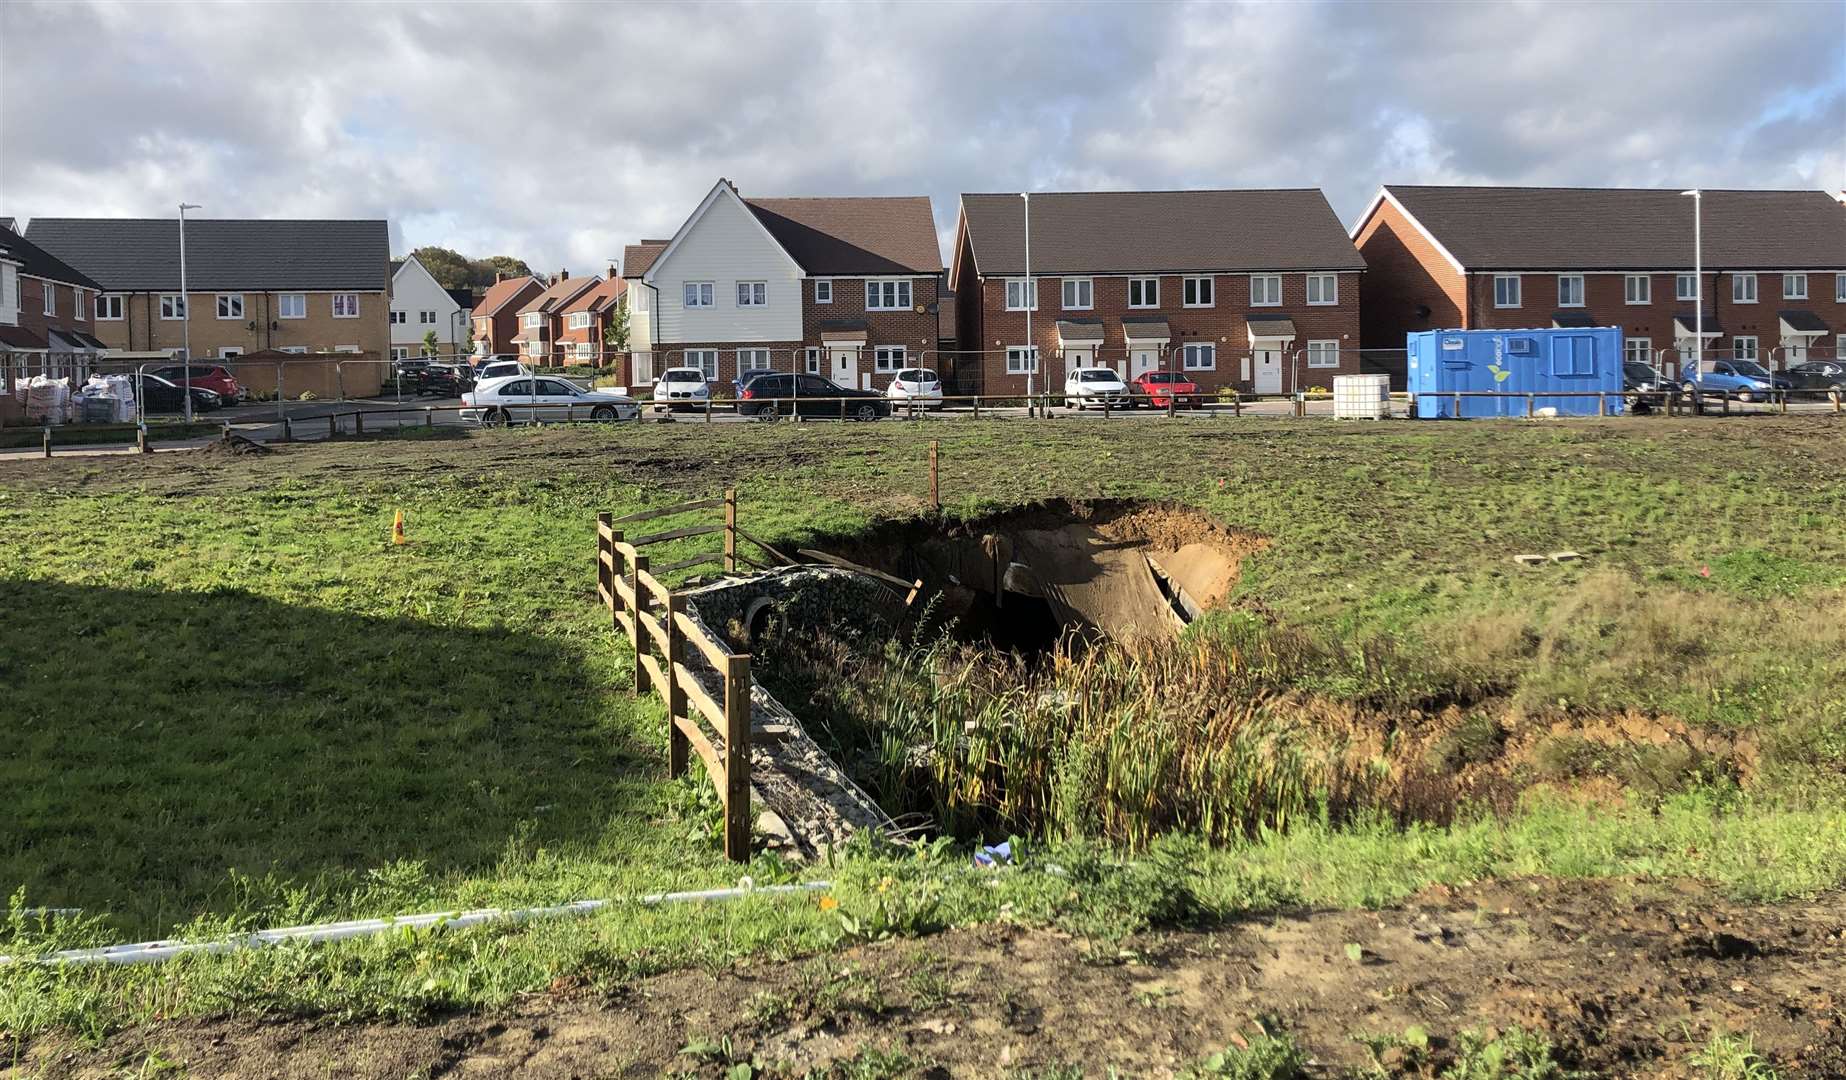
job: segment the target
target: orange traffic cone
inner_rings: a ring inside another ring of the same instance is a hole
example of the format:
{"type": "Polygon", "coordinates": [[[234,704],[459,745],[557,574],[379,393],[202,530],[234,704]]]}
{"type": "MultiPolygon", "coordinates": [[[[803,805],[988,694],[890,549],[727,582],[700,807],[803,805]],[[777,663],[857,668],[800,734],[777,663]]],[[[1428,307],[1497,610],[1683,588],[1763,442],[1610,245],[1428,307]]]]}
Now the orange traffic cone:
{"type": "Polygon", "coordinates": [[[406,545],[404,514],[399,508],[396,512],[392,532],[392,545],[406,545]]]}

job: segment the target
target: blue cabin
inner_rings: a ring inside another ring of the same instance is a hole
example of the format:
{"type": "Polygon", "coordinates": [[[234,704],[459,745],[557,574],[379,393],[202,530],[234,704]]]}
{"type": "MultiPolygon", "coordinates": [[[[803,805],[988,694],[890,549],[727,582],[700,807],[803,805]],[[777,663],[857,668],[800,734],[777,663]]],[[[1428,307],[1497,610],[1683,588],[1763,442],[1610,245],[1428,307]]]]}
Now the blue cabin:
{"type": "Polygon", "coordinates": [[[1607,414],[1620,414],[1623,404],[1622,332],[1613,326],[1508,330],[1450,330],[1414,332],[1407,335],[1407,382],[1420,418],[1524,417],[1527,412],[1529,394],[1534,410],[1555,409],[1557,415],[1599,415],[1597,397],[1559,397],[1561,393],[1607,392],[1607,414]],[[1492,391],[1517,397],[1461,397],[1458,415],[1456,392],[1492,391]]]}

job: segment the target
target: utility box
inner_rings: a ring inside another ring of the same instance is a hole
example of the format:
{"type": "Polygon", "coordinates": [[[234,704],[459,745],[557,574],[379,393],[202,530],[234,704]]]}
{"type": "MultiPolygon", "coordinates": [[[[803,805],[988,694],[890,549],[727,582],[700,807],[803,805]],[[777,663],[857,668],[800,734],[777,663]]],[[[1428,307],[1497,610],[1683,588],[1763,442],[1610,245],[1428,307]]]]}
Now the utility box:
{"type": "Polygon", "coordinates": [[[1390,416],[1389,376],[1383,374],[1337,375],[1333,381],[1334,414],[1337,419],[1384,419],[1390,416]]]}
{"type": "Polygon", "coordinates": [[[1419,418],[1453,418],[1620,414],[1623,406],[1622,332],[1614,326],[1509,330],[1450,330],[1414,332],[1407,335],[1407,382],[1419,418]],[[1483,392],[1505,396],[1466,396],[1483,392]]]}

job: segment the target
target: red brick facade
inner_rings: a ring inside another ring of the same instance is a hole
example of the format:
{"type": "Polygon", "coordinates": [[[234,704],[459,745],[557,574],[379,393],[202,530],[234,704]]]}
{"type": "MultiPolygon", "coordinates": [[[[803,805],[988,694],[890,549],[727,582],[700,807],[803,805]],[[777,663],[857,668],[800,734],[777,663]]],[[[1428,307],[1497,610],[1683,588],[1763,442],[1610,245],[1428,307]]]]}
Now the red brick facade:
{"type": "Polygon", "coordinates": [[[487,300],[499,300],[492,289],[472,315],[476,352],[488,355],[509,355],[518,352],[518,345],[511,340],[519,333],[519,310],[542,292],[544,287],[538,281],[528,278],[518,290],[499,304],[497,310],[491,313],[485,310],[487,300]]]}
{"type": "Polygon", "coordinates": [[[1467,328],[1467,284],[1465,275],[1389,199],[1381,201],[1355,238],[1368,269],[1360,337],[1365,348],[1404,349],[1407,332],[1435,329],[1467,328]]]}
{"type": "Polygon", "coordinates": [[[94,315],[95,292],[89,289],[49,281],[21,273],[18,277],[19,295],[18,325],[42,338],[51,330],[80,332],[95,336],[94,315]],[[44,312],[46,290],[53,292],[55,312],[49,315],[44,312]]]}

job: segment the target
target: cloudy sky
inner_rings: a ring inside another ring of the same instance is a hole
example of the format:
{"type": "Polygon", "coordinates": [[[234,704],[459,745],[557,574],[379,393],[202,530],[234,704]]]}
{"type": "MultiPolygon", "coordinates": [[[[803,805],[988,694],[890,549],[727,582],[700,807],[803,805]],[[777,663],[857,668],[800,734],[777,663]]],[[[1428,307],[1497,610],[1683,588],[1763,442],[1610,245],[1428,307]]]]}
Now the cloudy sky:
{"type": "Polygon", "coordinates": [[[1182,4],[1061,2],[836,4],[362,3],[0,3],[0,215],[166,215],[182,200],[205,204],[204,216],[388,217],[395,252],[426,243],[526,258],[536,269],[596,269],[639,236],[669,236],[720,174],[751,195],[928,193],[946,236],[962,191],[1318,185],[1349,224],[1380,182],[1846,187],[1846,3],[1356,3],[1182,4]]]}

